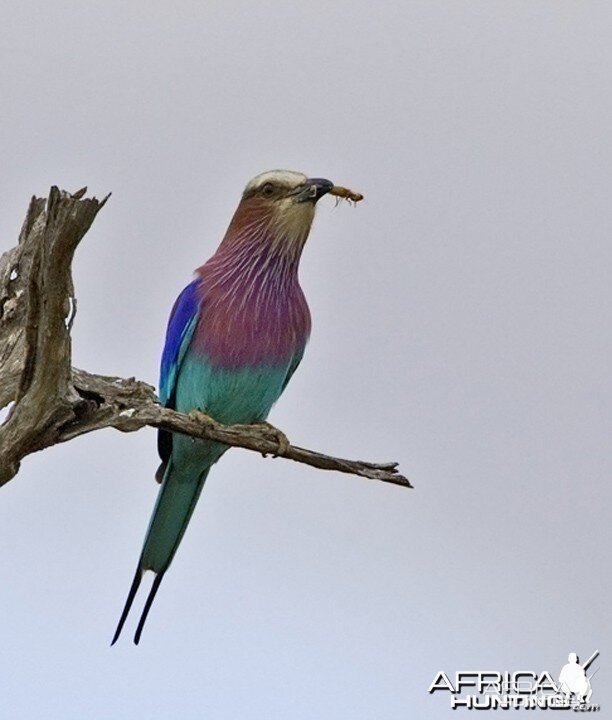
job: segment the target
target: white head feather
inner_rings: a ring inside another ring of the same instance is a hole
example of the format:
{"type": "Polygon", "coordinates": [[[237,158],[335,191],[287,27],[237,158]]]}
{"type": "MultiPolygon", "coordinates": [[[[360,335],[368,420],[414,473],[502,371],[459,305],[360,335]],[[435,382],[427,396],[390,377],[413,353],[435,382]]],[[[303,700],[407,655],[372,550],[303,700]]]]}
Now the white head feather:
{"type": "Polygon", "coordinates": [[[253,178],[247,185],[245,189],[245,193],[261,187],[268,182],[291,189],[295,188],[305,183],[308,178],[302,173],[286,170],[270,170],[262,173],[253,178]]]}

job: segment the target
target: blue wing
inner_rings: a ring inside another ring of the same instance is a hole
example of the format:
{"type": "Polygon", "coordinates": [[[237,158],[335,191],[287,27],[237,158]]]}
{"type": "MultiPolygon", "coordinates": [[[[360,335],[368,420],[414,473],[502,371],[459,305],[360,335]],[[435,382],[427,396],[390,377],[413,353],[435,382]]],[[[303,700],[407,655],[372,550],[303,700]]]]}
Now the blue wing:
{"type": "MultiPolygon", "coordinates": [[[[163,406],[174,407],[176,383],[180,367],[190,343],[197,321],[201,297],[199,287],[201,280],[197,279],[188,285],[180,294],[173,307],[168,324],[164,349],[162,355],[160,377],[160,400],[163,406]]],[[[172,434],[164,430],[158,430],[158,450],[162,463],[156,474],[158,482],[162,480],[167,462],[172,452],[172,434]]]]}
{"type": "Polygon", "coordinates": [[[175,303],[170,316],[167,329],[164,349],[162,355],[160,377],[160,401],[165,406],[173,406],[176,381],[179,369],[191,340],[198,318],[198,313],[201,297],[199,286],[201,281],[197,279],[188,285],[181,293],[175,303]]]}

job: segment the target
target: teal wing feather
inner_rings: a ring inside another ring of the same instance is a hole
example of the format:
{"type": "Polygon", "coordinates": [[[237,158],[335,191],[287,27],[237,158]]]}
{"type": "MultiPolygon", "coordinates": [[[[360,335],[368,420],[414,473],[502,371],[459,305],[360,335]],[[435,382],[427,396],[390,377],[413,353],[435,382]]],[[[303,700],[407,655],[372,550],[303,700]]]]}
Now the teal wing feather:
{"type": "Polygon", "coordinates": [[[296,351],[296,352],[291,360],[286,376],[283,383],[281,392],[283,392],[295,372],[301,361],[303,357],[305,349],[305,346],[296,351]]]}

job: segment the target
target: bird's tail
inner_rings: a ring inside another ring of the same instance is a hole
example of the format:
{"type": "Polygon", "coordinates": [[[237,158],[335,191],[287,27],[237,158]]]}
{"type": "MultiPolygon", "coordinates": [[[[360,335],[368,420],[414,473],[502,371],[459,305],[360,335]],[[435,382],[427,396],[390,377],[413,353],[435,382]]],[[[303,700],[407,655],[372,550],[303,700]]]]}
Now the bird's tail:
{"type": "Polygon", "coordinates": [[[118,640],[140,585],[145,570],[151,570],[156,574],[141,616],[133,641],[138,644],[149,610],[166,571],[181,541],[194,509],[209,471],[209,468],[194,477],[191,473],[179,472],[170,461],[166,470],[149,525],[135,575],[111,645],[118,640]]]}

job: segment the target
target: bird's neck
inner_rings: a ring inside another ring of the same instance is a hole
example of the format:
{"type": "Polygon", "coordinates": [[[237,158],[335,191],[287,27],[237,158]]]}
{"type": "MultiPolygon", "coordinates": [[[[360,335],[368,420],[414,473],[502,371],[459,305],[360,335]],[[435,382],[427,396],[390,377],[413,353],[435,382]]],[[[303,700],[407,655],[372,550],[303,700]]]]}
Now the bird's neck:
{"type": "Polygon", "coordinates": [[[269,218],[258,216],[248,222],[232,223],[216,253],[198,270],[204,299],[200,311],[202,320],[201,329],[196,331],[195,346],[200,355],[206,358],[216,366],[228,369],[237,369],[248,366],[287,365],[296,354],[303,350],[310,332],[310,313],[298,280],[298,267],[307,232],[301,237],[286,237],[278,234],[278,226],[269,218]]]}
{"type": "Polygon", "coordinates": [[[285,226],[275,218],[272,212],[239,207],[235,214],[225,235],[216,252],[197,272],[203,280],[208,292],[229,299],[233,296],[242,299],[245,295],[254,297],[262,293],[269,295],[271,299],[281,297],[296,291],[299,286],[298,275],[299,263],[308,231],[285,226]]]}

